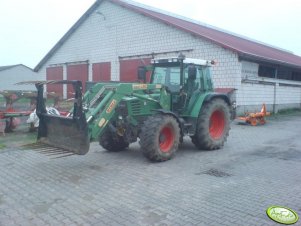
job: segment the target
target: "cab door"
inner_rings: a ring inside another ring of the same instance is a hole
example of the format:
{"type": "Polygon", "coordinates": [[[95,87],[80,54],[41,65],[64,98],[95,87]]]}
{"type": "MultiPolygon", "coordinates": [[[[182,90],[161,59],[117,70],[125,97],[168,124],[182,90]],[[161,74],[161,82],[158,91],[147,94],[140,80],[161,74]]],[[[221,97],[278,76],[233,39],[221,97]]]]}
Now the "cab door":
{"type": "Polygon", "coordinates": [[[154,84],[161,84],[165,86],[166,90],[171,96],[171,105],[172,111],[177,112],[181,107],[179,104],[180,100],[179,98],[182,86],[181,85],[181,77],[180,72],[181,74],[180,66],[179,64],[175,65],[168,64],[168,65],[161,64],[159,65],[155,65],[155,69],[154,69],[151,82],[154,84]]]}

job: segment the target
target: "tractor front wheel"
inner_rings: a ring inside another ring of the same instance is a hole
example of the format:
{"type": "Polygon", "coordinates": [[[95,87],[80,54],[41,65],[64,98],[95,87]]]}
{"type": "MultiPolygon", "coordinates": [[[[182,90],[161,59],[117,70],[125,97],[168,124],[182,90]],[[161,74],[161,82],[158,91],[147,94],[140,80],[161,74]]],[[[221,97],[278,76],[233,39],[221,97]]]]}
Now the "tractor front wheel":
{"type": "Polygon", "coordinates": [[[116,152],[124,150],[129,147],[129,143],[125,141],[123,137],[116,135],[115,135],[108,130],[106,130],[103,135],[99,137],[99,143],[102,147],[108,151],[112,152],[116,152]]]}
{"type": "Polygon", "coordinates": [[[164,161],[171,159],[177,150],[179,145],[180,139],[180,129],[178,123],[174,117],[166,115],[154,115],[156,116],[151,116],[145,121],[141,131],[140,138],[140,143],[142,151],[145,157],[153,161],[159,162],[164,161]]]}
{"type": "Polygon", "coordinates": [[[220,99],[214,99],[203,106],[199,114],[197,123],[196,134],[191,137],[194,144],[198,149],[212,150],[221,148],[226,140],[229,134],[230,126],[230,110],[228,104],[224,100],[220,99]]]}

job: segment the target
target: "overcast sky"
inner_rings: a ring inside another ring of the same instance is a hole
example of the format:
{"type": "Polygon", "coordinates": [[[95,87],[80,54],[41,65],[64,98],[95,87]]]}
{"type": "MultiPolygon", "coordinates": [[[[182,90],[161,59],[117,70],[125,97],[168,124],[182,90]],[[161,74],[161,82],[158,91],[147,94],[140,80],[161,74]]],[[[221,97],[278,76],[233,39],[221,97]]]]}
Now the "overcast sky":
{"type": "MultiPolygon", "coordinates": [[[[301,0],[276,0],[272,1],[256,0],[215,0],[211,1],[207,0],[137,0],[137,2],[149,5],[187,17],[211,25],[245,36],[291,51],[301,56],[301,0]]],[[[94,2],[94,0],[0,0],[0,66],[16,64],[22,63],[30,67],[34,68],[38,63],[56,43],[79,18],[94,2]]]]}

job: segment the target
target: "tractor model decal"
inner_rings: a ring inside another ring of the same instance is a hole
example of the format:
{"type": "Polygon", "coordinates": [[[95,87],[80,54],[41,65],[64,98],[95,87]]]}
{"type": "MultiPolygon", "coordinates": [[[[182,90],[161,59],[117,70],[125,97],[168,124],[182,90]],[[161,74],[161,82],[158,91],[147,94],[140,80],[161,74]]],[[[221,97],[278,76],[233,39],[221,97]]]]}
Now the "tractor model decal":
{"type": "Polygon", "coordinates": [[[112,111],[115,106],[117,102],[115,99],[113,99],[106,111],[107,115],[108,114],[112,111]]]}
{"type": "Polygon", "coordinates": [[[147,84],[133,84],[132,86],[133,90],[140,90],[141,89],[142,90],[147,89],[147,84]]]}

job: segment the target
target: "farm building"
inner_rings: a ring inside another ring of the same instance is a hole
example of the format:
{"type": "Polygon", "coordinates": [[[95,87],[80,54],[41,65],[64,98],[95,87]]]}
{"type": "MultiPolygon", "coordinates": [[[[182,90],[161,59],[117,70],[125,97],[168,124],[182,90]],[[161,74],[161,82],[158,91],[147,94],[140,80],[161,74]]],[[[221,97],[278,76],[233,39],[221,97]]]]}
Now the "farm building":
{"type": "MultiPolygon", "coordinates": [[[[221,90],[235,90],[235,96],[238,108],[238,113],[249,111],[259,110],[262,103],[266,103],[268,110],[276,112],[280,109],[287,108],[300,108],[301,98],[301,57],[290,52],[245,38],[219,29],[204,25],[192,20],[130,1],[112,0],[98,0],[88,10],[58,42],[40,62],[34,70],[43,78],[50,80],[75,79],[85,81],[136,81],[137,67],[149,63],[152,58],[158,58],[176,56],[181,53],[190,58],[197,58],[218,61],[217,65],[212,68],[213,78],[215,86],[221,90]]],[[[66,98],[70,88],[62,85],[61,87],[48,87],[48,91],[62,92],[66,98]]]]}
{"type": "Polygon", "coordinates": [[[0,66],[0,91],[7,90],[34,90],[35,92],[36,88],[35,89],[34,85],[15,85],[16,83],[24,81],[34,80],[38,80],[38,74],[35,72],[30,68],[22,64],[18,64],[16,65],[4,66],[0,66]]]}

